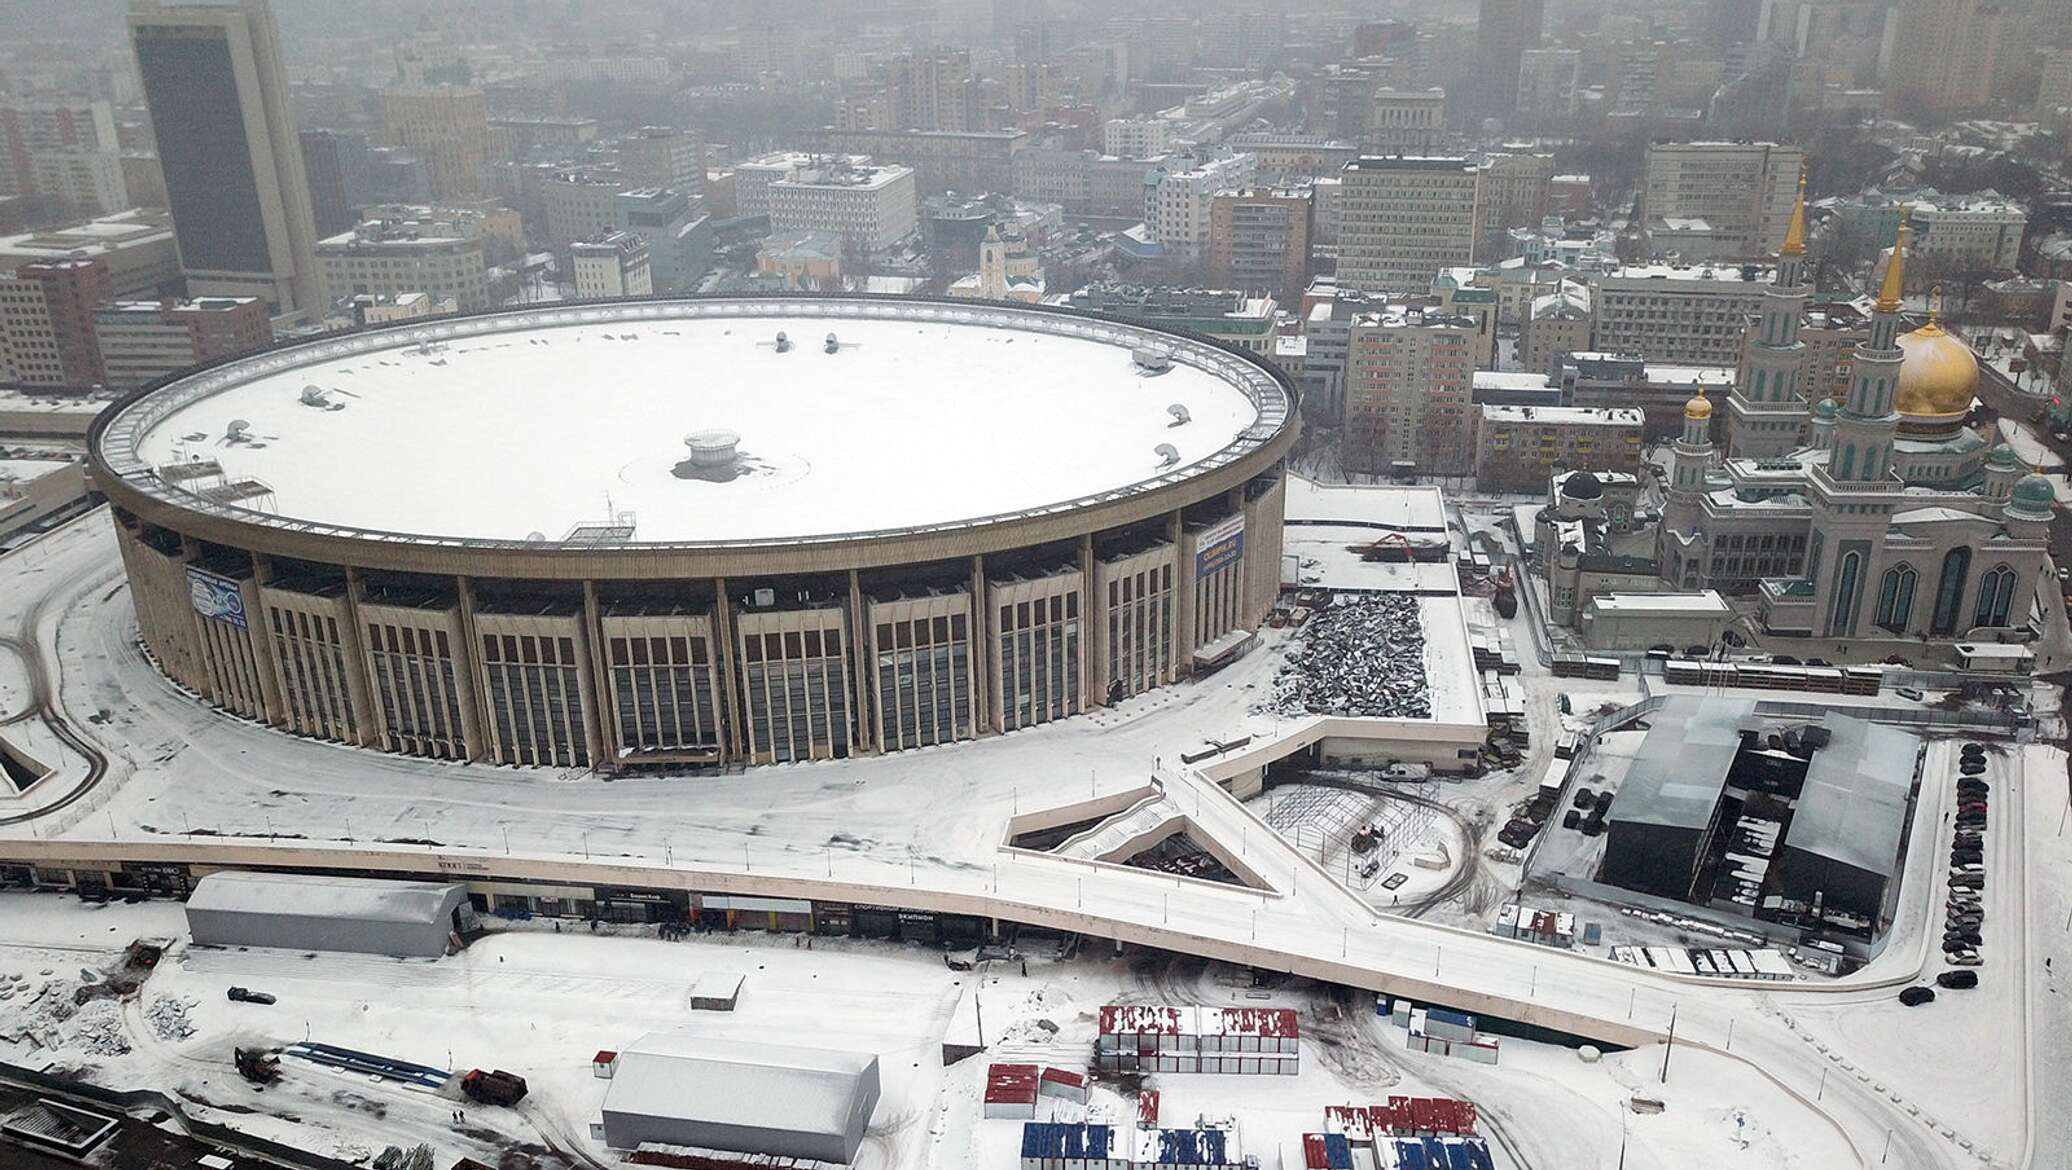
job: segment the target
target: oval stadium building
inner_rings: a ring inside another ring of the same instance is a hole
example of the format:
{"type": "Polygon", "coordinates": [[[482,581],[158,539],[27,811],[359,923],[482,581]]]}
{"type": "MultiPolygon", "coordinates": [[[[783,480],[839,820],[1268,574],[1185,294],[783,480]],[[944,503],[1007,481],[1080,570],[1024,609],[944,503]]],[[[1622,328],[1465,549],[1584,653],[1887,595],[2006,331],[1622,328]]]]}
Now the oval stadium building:
{"type": "Polygon", "coordinates": [[[114,508],[143,642],[169,677],[223,708],[298,734],[419,756],[531,766],[688,769],[832,758],[925,746],[1042,724],[1166,684],[1241,654],[1278,592],[1285,457],[1298,427],[1291,383],[1260,359],[1205,338],[1052,309],[932,299],[801,296],[578,303],[424,321],[315,339],[189,371],[138,392],[102,414],[91,436],[92,474],[114,508]]]}

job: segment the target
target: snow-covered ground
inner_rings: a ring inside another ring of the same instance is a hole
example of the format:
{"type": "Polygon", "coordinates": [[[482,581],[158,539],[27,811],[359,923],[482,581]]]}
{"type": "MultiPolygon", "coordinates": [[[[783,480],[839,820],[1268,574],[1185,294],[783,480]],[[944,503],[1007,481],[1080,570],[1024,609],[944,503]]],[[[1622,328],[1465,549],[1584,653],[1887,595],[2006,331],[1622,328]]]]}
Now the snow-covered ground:
{"type": "MultiPolygon", "coordinates": [[[[526,770],[436,764],[309,742],[207,711],[169,685],[139,654],[105,515],[74,525],[8,579],[29,586],[0,593],[0,630],[32,625],[47,660],[62,663],[62,697],[74,727],[112,754],[110,778],[58,821],[65,837],[180,842],[191,828],[266,846],[269,834],[298,833],[331,847],[395,852],[424,846],[378,845],[379,838],[436,839],[435,855],[466,867],[504,858],[567,870],[610,859],[618,881],[642,873],[726,890],[775,881],[819,881],[904,905],[995,905],[1002,917],[1057,921],[1094,934],[1122,934],[1172,949],[1295,966],[1344,982],[1437,983],[1457,997],[1488,996],[1533,1019],[1564,1011],[1660,1032],[1674,1013],[1680,1041],[1733,1050],[1795,1093],[1812,1092],[1827,1059],[1782,1018],[1839,993],[1826,987],[1753,988],[1679,979],[1491,938],[1473,920],[1459,928],[1380,917],[1194,773],[1160,766],[1208,737],[1252,733],[1262,742],[1288,729],[1247,713],[1279,663],[1280,634],[1219,674],[1056,725],[949,748],[695,780],[566,781],[526,770]],[[1014,811],[1139,787],[1153,774],[1201,831],[1215,837],[1274,887],[1267,895],[1052,857],[1001,858],[1001,830],[1014,811]]],[[[1955,1166],[1972,1157],[1910,1114],[1906,1103],[1934,1099],[1943,1074],[1897,1052],[1850,1052],[1870,1078],[1828,1084],[1816,1111],[1844,1128],[1857,1149],[1895,1131],[1894,1165],[1955,1166]]],[[[1446,789],[1457,806],[1492,819],[1536,785],[1555,739],[1554,695],[1565,686],[1532,665],[1522,677],[1534,739],[1523,769],[1446,789]]],[[[1921,1014],[1979,1089],[2019,1092],[2020,1072],[1958,1027],[1921,1014]]],[[[1483,892],[1516,883],[1516,864],[1484,860],[1483,892]]],[[[2005,1150],[2014,1144],[1968,1124],[1952,1133],[2005,1150]]],[[[1896,990],[1859,983],[1836,986],[1871,1000],[1896,990]]],[[[1520,647],[1530,645],[1523,614],[1511,627],[1520,647]]]]}
{"type": "MultiPolygon", "coordinates": [[[[391,1143],[429,1142],[444,1162],[466,1155],[494,1163],[504,1149],[616,1158],[588,1135],[608,1083],[592,1077],[590,1056],[652,1030],[849,1048],[878,1054],[884,1090],[858,1168],[1011,1166],[1019,1149],[1020,1122],[982,1118],[981,1096],[988,1063],[1016,1060],[1082,1070],[1089,1065],[1099,1007],[1108,1003],[1288,1006],[1301,1013],[1301,1074],[1291,1077],[1155,1074],[1143,1082],[1161,1093],[1165,1125],[1218,1116],[1236,1120],[1242,1149],[1274,1167],[1299,1150],[1300,1134],[1320,1130],[1326,1105],[1379,1103],[1391,1094],[1457,1096],[1477,1103],[1503,1169],[1610,1165],[1626,1127],[1630,1167],[1831,1167],[1859,1162],[1834,1124],[1739,1057],[1679,1045],[1663,1084],[1659,1045],[1585,1064],[1569,1049],[1507,1039],[1498,1068],[1405,1051],[1402,1032],[1373,1014],[1370,1001],[1297,980],[1262,991],[1238,968],[1154,956],[1053,958],[993,962],[960,974],[922,947],[817,939],[810,951],[776,935],[701,935],[685,941],[532,929],[488,935],[460,954],[435,961],[175,945],[132,998],[100,1011],[106,1030],[68,1034],[54,1051],[0,1040],[7,1059],[72,1067],[111,1087],[151,1087],[178,1097],[193,1114],[334,1157],[361,1158],[391,1143]],[[261,1092],[235,1076],[232,1047],[279,1046],[308,1038],[443,1068],[498,1067],[526,1076],[532,1092],[518,1109],[493,1108],[283,1059],[281,1082],[261,1092]],[[959,1004],[977,986],[990,1045],[984,1055],[945,1068],[940,1046],[959,1004]],[[691,1012],[687,991],[706,970],[744,973],[744,992],[734,1013],[691,1012]],[[229,1003],[223,992],[235,984],[275,993],[273,1006],[229,1003]],[[1625,1106],[1634,1095],[1662,1100],[1662,1115],[1635,1115],[1625,1106]],[[172,1018],[165,1005],[182,1005],[190,1034],[152,1022],[172,1018]]],[[[79,986],[79,969],[109,965],[132,937],[179,939],[180,913],[171,903],[90,907],[69,896],[3,894],[0,916],[16,928],[0,946],[0,976],[79,986]]],[[[1043,1116],[1131,1123],[1135,1104],[1118,1081],[1098,1080],[1089,1106],[1045,1100],[1043,1116]]],[[[0,1000],[0,1034],[12,1034],[22,1011],[0,1000]]]]}

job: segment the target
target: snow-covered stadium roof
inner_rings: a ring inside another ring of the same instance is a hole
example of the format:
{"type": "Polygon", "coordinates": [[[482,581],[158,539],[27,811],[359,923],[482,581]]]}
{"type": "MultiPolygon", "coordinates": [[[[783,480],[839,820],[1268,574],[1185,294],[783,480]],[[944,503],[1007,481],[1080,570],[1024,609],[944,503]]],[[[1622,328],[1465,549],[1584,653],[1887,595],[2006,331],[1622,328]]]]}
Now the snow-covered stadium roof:
{"type": "Polygon", "coordinates": [[[947,528],[1055,511],[1162,487],[1224,464],[1269,441],[1289,424],[1292,405],[1277,376],[1247,356],[1143,326],[1038,310],[929,301],[797,298],[654,301],[505,312],[326,339],[229,363],[171,383],[112,413],[99,452],[125,481],[179,505],[297,529],[467,542],[557,542],[632,522],[613,542],[682,545],[751,544],[947,528]],[[712,430],[739,435],[735,458],[718,470],[692,468],[686,438],[712,430]],[[176,486],[163,469],[213,460],[222,477],[176,486]],[[1147,344],[1171,354],[1171,369],[1151,375],[1132,356],[1147,344]],[[213,483],[263,486],[227,495],[208,496],[213,483]]]}

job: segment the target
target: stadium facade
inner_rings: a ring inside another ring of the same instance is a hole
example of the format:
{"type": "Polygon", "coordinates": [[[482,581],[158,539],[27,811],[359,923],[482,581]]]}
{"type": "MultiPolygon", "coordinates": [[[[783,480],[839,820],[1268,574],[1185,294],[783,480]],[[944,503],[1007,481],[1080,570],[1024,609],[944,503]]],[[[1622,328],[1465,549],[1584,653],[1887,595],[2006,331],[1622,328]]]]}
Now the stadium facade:
{"type": "Polygon", "coordinates": [[[696,768],[811,760],[928,746],[1046,723],[1171,683],[1241,653],[1278,592],[1286,453],[1297,433],[1294,392],[1286,377],[1253,356],[1206,338],[1052,309],[905,298],[789,297],[641,300],[486,313],[325,337],[195,369],[141,390],[101,415],[90,438],[93,477],[113,505],[143,642],[167,676],[217,706],[293,733],[411,755],[531,766],[696,768]]]}

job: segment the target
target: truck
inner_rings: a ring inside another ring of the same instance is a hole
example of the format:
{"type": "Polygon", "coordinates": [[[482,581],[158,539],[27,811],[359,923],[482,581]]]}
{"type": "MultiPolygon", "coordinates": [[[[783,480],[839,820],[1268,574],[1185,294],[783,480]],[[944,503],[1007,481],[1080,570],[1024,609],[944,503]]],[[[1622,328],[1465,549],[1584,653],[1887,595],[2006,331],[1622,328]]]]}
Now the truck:
{"type": "Polygon", "coordinates": [[[263,1049],[234,1047],[234,1063],[237,1071],[245,1080],[261,1085],[270,1084],[279,1079],[280,1075],[278,1056],[263,1049]]]}
{"type": "Polygon", "coordinates": [[[462,1079],[462,1090],[470,1099],[485,1104],[503,1106],[513,1106],[527,1095],[528,1087],[524,1077],[501,1070],[485,1071],[478,1068],[469,1071],[462,1079]]]}

